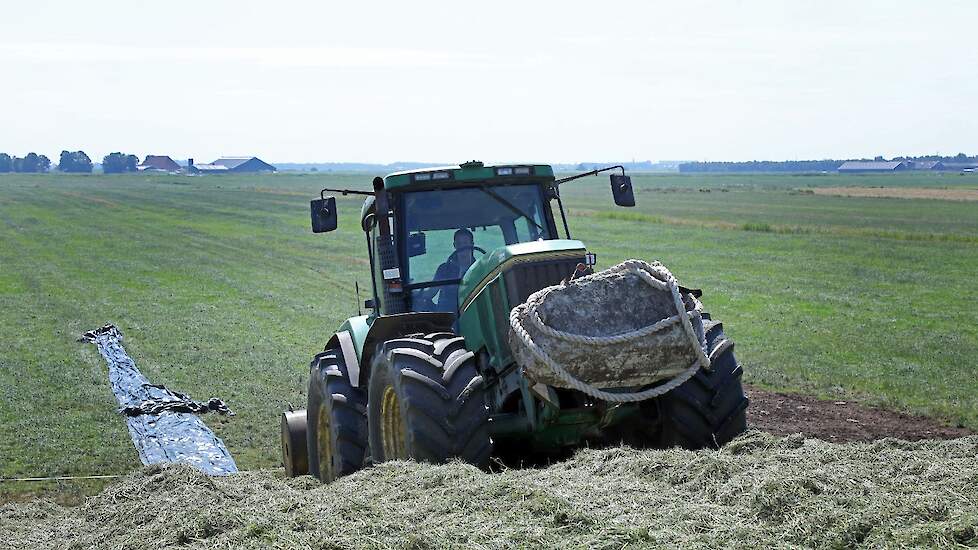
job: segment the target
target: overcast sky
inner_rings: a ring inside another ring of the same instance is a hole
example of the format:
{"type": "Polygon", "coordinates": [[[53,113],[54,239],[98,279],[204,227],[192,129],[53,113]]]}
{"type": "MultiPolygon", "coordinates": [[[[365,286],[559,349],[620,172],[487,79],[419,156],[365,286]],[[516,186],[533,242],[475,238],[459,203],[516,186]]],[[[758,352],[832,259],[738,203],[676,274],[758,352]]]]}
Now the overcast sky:
{"type": "Polygon", "coordinates": [[[834,158],[927,153],[978,153],[978,1],[905,1],[551,2],[360,2],[88,0],[81,2],[3,2],[0,29],[0,151],[21,155],[33,150],[54,157],[63,149],[85,149],[96,161],[111,150],[209,161],[221,155],[256,155],[273,162],[352,161],[576,161],[670,159],[725,160],[834,158]]]}

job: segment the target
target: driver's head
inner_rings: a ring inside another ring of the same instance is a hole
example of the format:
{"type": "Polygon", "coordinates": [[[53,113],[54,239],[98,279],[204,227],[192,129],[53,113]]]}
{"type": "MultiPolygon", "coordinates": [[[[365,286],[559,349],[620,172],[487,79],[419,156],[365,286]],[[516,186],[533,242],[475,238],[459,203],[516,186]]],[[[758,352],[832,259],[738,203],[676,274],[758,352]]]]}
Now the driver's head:
{"type": "Polygon", "coordinates": [[[467,229],[463,228],[458,230],[454,234],[454,246],[456,250],[464,247],[471,249],[474,243],[473,234],[467,229]]]}

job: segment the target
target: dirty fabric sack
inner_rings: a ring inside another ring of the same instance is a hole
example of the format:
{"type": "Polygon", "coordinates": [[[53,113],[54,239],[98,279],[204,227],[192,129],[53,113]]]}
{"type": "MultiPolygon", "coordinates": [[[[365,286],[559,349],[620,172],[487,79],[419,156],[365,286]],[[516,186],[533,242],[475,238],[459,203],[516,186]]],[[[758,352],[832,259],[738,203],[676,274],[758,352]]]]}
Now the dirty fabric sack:
{"type": "Polygon", "coordinates": [[[611,268],[559,285],[546,288],[535,293],[511,312],[510,343],[517,361],[533,381],[561,388],[576,388],[559,370],[586,385],[607,389],[645,386],[686,373],[696,364],[708,368],[704,329],[698,300],[688,292],[683,292],[670,272],[658,262],[650,263],[638,260],[629,260],[611,268]]]}

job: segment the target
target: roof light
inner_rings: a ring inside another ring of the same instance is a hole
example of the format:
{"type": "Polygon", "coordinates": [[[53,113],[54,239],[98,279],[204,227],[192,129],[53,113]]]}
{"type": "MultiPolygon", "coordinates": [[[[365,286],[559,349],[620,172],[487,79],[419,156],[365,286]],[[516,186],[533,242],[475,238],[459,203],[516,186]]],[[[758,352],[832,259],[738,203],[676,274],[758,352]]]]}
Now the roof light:
{"type": "Polygon", "coordinates": [[[447,172],[435,172],[431,174],[431,179],[434,180],[438,180],[449,179],[451,175],[447,172]]]}
{"type": "Polygon", "coordinates": [[[513,175],[513,168],[511,167],[498,167],[500,168],[496,168],[496,175],[499,176],[508,176],[513,175]]]}
{"type": "Polygon", "coordinates": [[[432,179],[432,174],[428,173],[420,173],[414,175],[414,180],[417,181],[427,181],[431,179],[432,179]]]}
{"type": "Polygon", "coordinates": [[[530,175],[531,171],[530,167],[516,167],[514,170],[515,175],[530,175]]]}

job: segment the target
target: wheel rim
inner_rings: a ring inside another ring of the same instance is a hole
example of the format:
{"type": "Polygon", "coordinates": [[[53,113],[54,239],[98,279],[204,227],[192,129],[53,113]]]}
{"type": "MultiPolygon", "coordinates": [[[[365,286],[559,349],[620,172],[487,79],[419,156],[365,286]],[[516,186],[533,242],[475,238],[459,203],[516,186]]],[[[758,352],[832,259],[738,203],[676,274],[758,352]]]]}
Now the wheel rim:
{"type": "Polygon", "coordinates": [[[317,423],[317,446],[319,461],[319,477],[322,482],[331,481],[335,478],[335,474],[333,466],[333,460],[330,415],[323,403],[319,408],[317,423]]]}
{"type": "Polygon", "coordinates": [[[384,459],[407,459],[404,422],[399,403],[399,399],[393,386],[388,386],[384,392],[381,405],[381,422],[384,459]]]}

